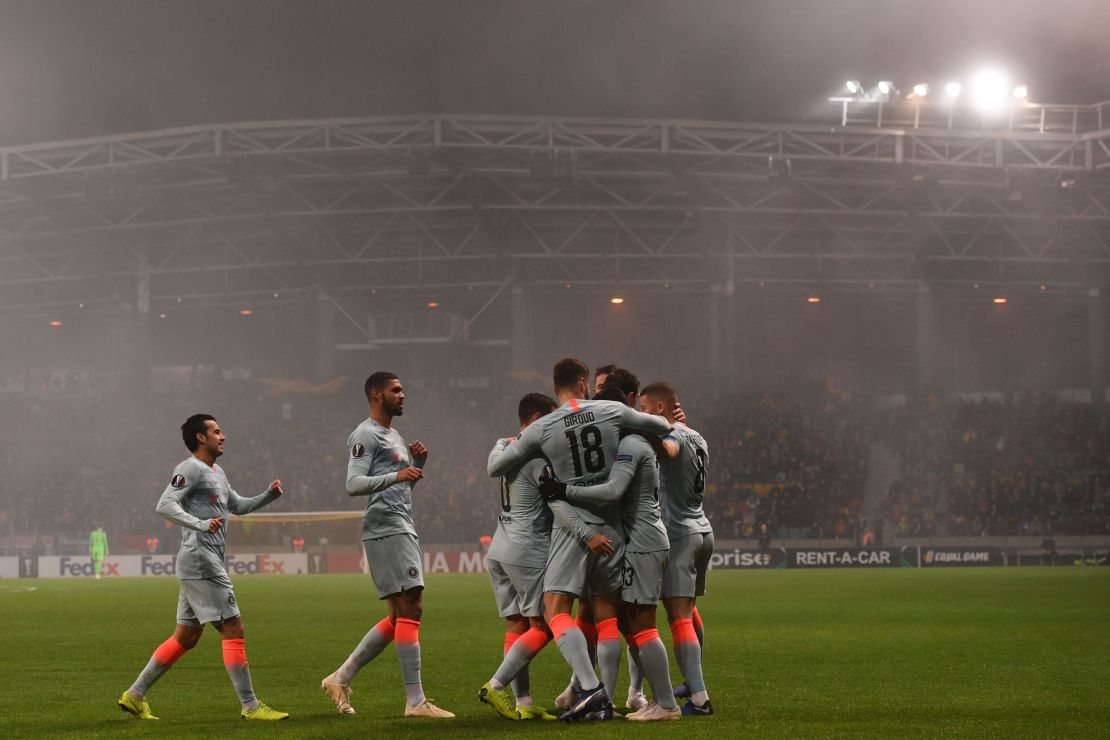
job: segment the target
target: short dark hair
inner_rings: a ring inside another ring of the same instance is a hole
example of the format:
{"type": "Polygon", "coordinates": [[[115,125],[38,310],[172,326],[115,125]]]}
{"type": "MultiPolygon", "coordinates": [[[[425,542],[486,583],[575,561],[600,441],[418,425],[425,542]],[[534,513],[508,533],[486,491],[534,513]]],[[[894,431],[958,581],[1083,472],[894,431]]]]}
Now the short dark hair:
{"type": "Polygon", "coordinates": [[[608,374],[603,386],[612,386],[617,388],[626,395],[630,394],[636,397],[639,393],[639,379],[633,373],[626,369],[622,368],[616,368],[608,374]]]}
{"type": "Polygon", "coordinates": [[[216,421],[215,417],[211,415],[201,413],[192,415],[182,424],[181,429],[183,441],[185,445],[190,452],[195,452],[200,445],[199,441],[196,436],[198,434],[207,434],[206,421],[216,421]]]}
{"type": "Polygon", "coordinates": [[[364,387],[364,392],[368,401],[371,397],[372,390],[382,391],[389,385],[392,380],[397,380],[398,376],[394,373],[387,371],[377,371],[370,375],[365,382],[364,387]]]}
{"type": "Polygon", "coordinates": [[[550,397],[540,393],[529,393],[522,397],[518,405],[518,417],[521,424],[523,424],[529,419],[538,413],[541,416],[546,415],[558,407],[558,403],[550,397]]]}
{"type": "Polygon", "coordinates": [[[628,406],[628,401],[627,397],[618,386],[606,383],[599,392],[595,395],[594,400],[614,401],[628,406]]]}
{"type": "Polygon", "coordinates": [[[648,396],[662,401],[672,408],[678,401],[676,389],[670,383],[663,381],[658,382],[654,382],[644,387],[640,394],[642,396],[648,396]]]}
{"type": "Polygon", "coordinates": [[[603,375],[607,375],[611,373],[619,367],[615,364],[606,364],[597,367],[594,372],[594,377],[596,378],[603,375]]]}
{"type": "Polygon", "coordinates": [[[555,389],[565,389],[574,387],[579,380],[589,380],[589,368],[579,358],[563,358],[556,363],[553,370],[553,381],[555,389]]]}

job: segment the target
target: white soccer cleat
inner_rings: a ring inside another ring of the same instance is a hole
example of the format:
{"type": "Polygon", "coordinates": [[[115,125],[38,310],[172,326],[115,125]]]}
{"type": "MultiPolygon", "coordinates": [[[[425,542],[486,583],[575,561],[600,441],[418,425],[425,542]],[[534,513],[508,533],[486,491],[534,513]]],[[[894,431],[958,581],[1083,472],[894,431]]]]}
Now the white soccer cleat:
{"type": "Polygon", "coordinates": [[[631,714],[626,715],[625,719],[633,721],[662,721],[677,720],[681,719],[681,710],[678,706],[673,710],[666,710],[654,702],[649,702],[647,706],[640,710],[631,714]]]}
{"type": "Polygon", "coordinates": [[[575,702],[578,693],[573,686],[573,684],[570,684],[555,698],[554,703],[555,708],[561,711],[565,711],[571,707],[575,702]]]}
{"type": "Polygon", "coordinates": [[[643,692],[638,692],[633,694],[629,694],[625,706],[634,712],[640,711],[641,710],[648,706],[649,702],[643,692]]]}
{"type": "Polygon", "coordinates": [[[342,684],[337,681],[334,673],[322,679],[321,688],[332,700],[341,714],[352,715],[356,714],[355,710],[349,702],[352,691],[349,685],[342,684]]]}
{"type": "Polygon", "coordinates": [[[426,699],[419,704],[414,706],[406,705],[404,716],[409,717],[448,718],[455,718],[454,714],[431,703],[426,699]]]}

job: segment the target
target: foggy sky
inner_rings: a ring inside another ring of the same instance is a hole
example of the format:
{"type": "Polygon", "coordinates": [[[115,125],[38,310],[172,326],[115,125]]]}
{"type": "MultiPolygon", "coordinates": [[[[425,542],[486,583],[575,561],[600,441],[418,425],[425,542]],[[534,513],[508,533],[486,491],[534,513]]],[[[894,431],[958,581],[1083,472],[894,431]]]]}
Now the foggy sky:
{"type": "Polygon", "coordinates": [[[762,121],[810,118],[844,79],[893,79],[905,88],[917,80],[943,81],[983,62],[999,62],[1030,85],[1032,101],[1090,103],[1110,98],[1110,3],[1105,0],[563,0],[326,1],[284,0],[0,0],[0,146],[212,122],[431,112],[670,117],[762,121]]]}

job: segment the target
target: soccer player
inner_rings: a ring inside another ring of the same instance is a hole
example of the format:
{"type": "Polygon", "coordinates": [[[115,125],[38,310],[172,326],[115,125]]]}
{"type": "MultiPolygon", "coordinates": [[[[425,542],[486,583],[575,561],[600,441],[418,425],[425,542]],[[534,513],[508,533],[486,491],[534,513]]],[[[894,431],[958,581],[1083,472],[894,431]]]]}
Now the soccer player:
{"type": "MultiPolygon", "coordinates": [[[[553,515],[539,493],[539,476],[544,466],[543,460],[533,459],[501,479],[501,512],[487,557],[487,565],[500,615],[507,620],[504,660],[492,677],[479,692],[479,699],[509,719],[530,720],[555,720],[555,716],[536,706],[530,694],[528,665],[550,639],[550,632],[543,618],[543,581],[551,537],[553,515]],[[506,690],[511,683],[515,703],[506,690]]],[[[524,396],[517,405],[521,432],[538,419],[554,410],[558,404],[545,394],[531,393],[524,396]]],[[[502,439],[495,444],[494,453],[498,453],[512,440],[502,439]]]]}
{"type": "Polygon", "coordinates": [[[403,415],[405,396],[401,382],[395,373],[380,371],[369,376],[363,387],[369,406],[369,417],[354,430],[347,441],[348,456],[346,490],[350,496],[368,496],[363,522],[362,543],[379,598],[388,602],[388,615],[374,626],[340,667],[322,680],[321,687],[342,714],[356,714],[350,703],[350,683],[359,670],[395,641],[406,695],[405,717],[451,718],[455,715],[432,704],[424,694],[421,677],[419,625],[423,609],[422,557],[412,518],[412,489],[422,477],[429,451],[420,441],[408,445],[392,425],[393,418],[403,415]]]}
{"type": "Polygon", "coordinates": [[[102,526],[98,525],[96,529],[90,534],[89,543],[89,552],[96,580],[100,579],[103,561],[109,553],[108,544],[106,534],[102,526]]]}
{"type": "MultiPolygon", "coordinates": [[[[663,573],[668,557],[669,545],[666,529],[662,523],[659,501],[659,476],[655,453],[647,439],[635,433],[621,437],[615,462],[606,482],[587,487],[569,486],[549,478],[540,483],[545,498],[564,498],[574,504],[588,508],[619,503],[621,520],[626,536],[624,578],[620,599],[627,627],[626,638],[629,644],[630,666],[643,666],[651,683],[655,701],[650,703],[642,698],[642,691],[630,696],[629,707],[639,709],[625,718],[636,721],[677,720],[681,715],[671,686],[667,653],[656,628],[656,609],[660,598],[663,573]]],[[[607,385],[595,398],[618,401],[631,405],[637,401],[639,381],[628,371],[619,368],[610,374],[607,385]]],[[[620,654],[619,640],[613,647],[618,665],[620,654]]],[[[599,644],[599,654],[606,652],[603,644],[599,644]]]]}
{"type": "Polygon", "coordinates": [[[280,480],[273,480],[265,492],[252,498],[241,498],[230,485],[225,473],[215,460],[224,454],[226,438],[214,417],[206,414],[197,414],[188,418],[181,428],[183,440],[191,455],[176,467],[170,482],[158,500],[156,512],[181,527],[182,537],[176,566],[180,589],[177,612],[177,625],[173,635],[159,646],[133,684],[118,700],[119,708],[144,721],[158,719],[151,711],[145,697],[150,688],[177,660],[198,643],[205,624],[213,624],[221,634],[224,665],[242,704],[241,717],[248,720],[283,720],[290,715],[272,709],[258,700],[254,692],[246,656],[242,619],[224,562],[226,536],[225,521],[228,514],[244,515],[270,504],[283,494],[280,480]]]}
{"type": "Polygon", "coordinates": [[[675,420],[674,413],[678,400],[676,390],[667,382],[657,382],[649,385],[641,391],[640,406],[645,413],[659,414],[673,424],[673,431],[663,439],[658,450],[661,458],[662,512],[671,546],[670,557],[664,575],[662,595],[671,629],[676,659],[685,679],[685,686],[678,689],[678,696],[689,696],[689,701],[681,708],[684,715],[709,715],[713,713],[702,671],[702,638],[695,598],[704,595],[706,574],[714,545],[713,529],[702,507],[708,463],[708,446],[700,434],[683,423],[675,420]]]}
{"type": "MultiPolygon", "coordinates": [[[[598,639],[596,627],[590,604],[591,599],[587,593],[579,600],[575,623],[585,637],[592,661],[596,662],[596,654],[598,639]]],[[[566,688],[555,698],[555,708],[562,710],[569,708],[574,702],[581,688],[573,674],[566,688]]],[[[606,364],[597,367],[594,372],[593,398],[597,399],[603,388],[610,373],[619,368],[614,364],[606,364]]]]}
{"type": "Polygon", "coordinates": [[[600,366],[595,369],[595,376],[593,392],[593,398],[597,399],[602,390],[605,386],[609,376],[613,371],[618,369],[618,366],[614,364],[606,364],[600,366]]]}
{"type": "MultiPolygon", "coordinates": [[[[562,502],[552,502],[555,523],[544,581],[544,615],[560,650],[583,687],[577,701],[559,719],[571,723],[598,711],[613,716],[609,697],[593,669],[585,637],[569,614],[576,598],[583,598],[587,587],[593,596],[593,611],[598,623],[599,641],[620,636],[616,624],[618,592],[621,584],[623,533],[619,531],[619,514],[615,522],[562,502]],[[579,536],[572,521],[577,516],[586,527],[586,532],[579,536]]],[[[554,365],[553,384],[561,406],[523,431],[517,441],[489,457],[487,472],[493,477],[501,476],[539,454],[549,461],[554,477],[564,482],[586,485],[605,480],[615,459],[621,431],[645,433],[663,437],[671,428],[661,417],[639,413],[619,402],[587,400],[589,369],[577,358],[565,358],[554,365]]]]}

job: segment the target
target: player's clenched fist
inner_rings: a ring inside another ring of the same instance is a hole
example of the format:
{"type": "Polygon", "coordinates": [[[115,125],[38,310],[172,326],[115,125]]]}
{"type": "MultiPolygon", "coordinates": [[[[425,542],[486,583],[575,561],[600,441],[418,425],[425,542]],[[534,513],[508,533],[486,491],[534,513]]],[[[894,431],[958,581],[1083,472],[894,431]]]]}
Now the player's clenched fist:
{"type": "Polygon", "coordinates": [[[223,521],[222,517],[217,517],[209,520],[207,531],[210,533],[215,533],[219,530],[222,525],[223,521]]]}
{"type": "Polygon", "coordinates": [[[414,441],[409,446],[410,453],[415,460],[426,460],[429,452],[427,447],[421,441],[414,441]]]}
{"type": "Polygon", "coordinates": [[[280,496],[283,495],[283,491],[281,481],[278,479],[276,479],[271,482],[269,489],[268,488],[269,492],[276,496],[280,496]]]}
{"type": "Polygon", "coordinates": [[[411,481],[415,482],[423,478],[423,472],[421,469],[414,467],[409,467],[402,470],[397,473],[397,481],[411,481]]]}

